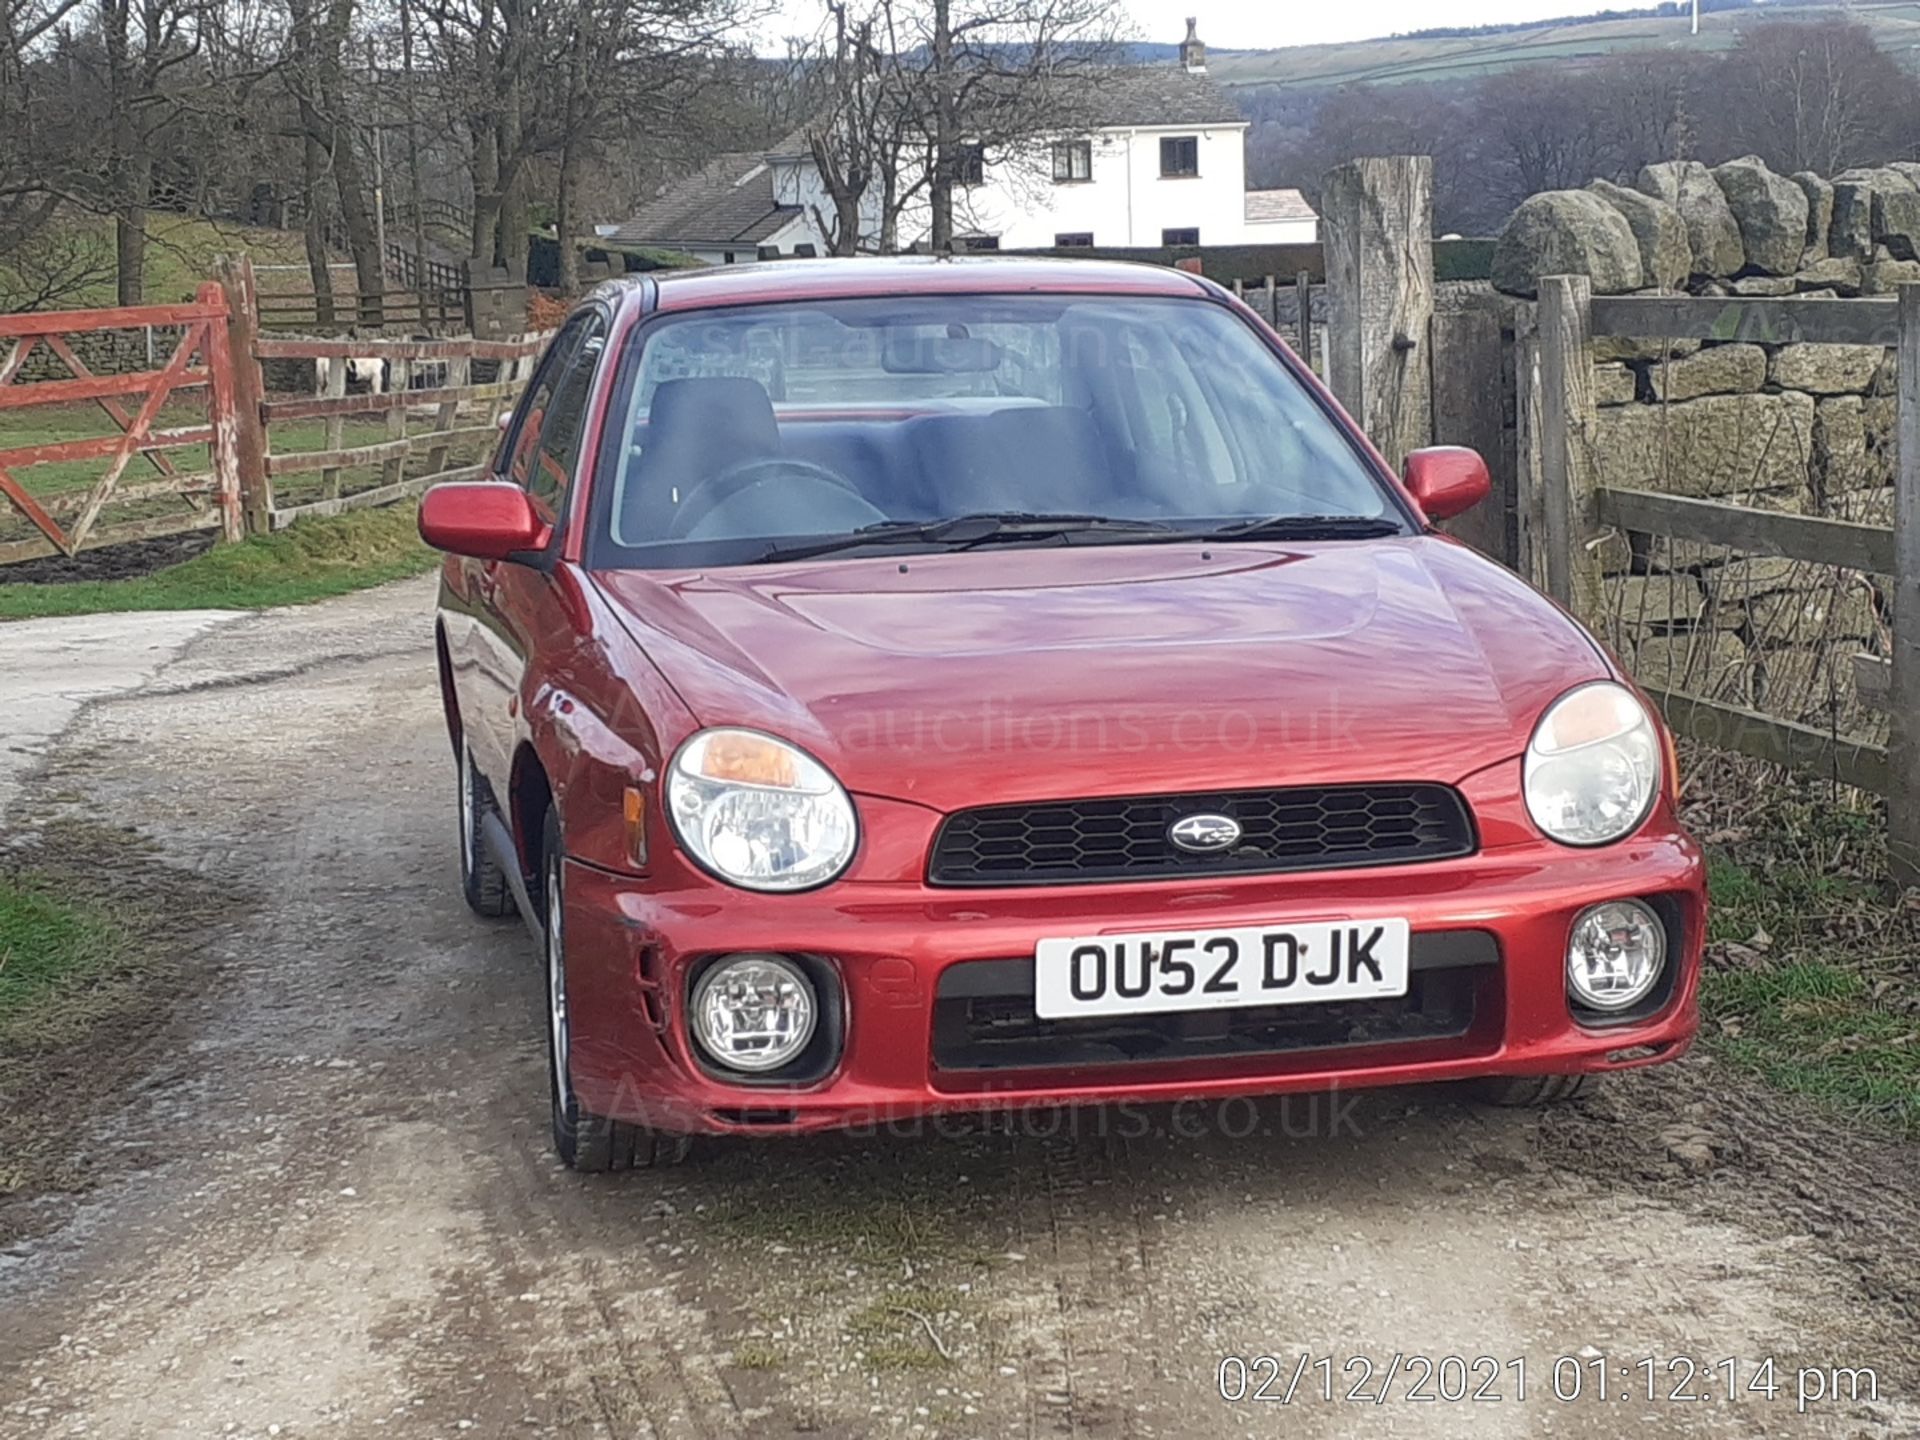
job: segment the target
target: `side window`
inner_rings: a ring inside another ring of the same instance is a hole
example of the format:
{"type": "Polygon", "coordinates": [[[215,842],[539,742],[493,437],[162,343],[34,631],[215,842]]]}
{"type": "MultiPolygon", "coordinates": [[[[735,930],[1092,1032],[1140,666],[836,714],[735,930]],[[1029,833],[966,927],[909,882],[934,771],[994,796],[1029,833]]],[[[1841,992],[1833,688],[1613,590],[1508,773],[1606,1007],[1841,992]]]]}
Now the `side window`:
{"type": "Polygon", "coordinates": [[[549,399],[528,475],[522,481],[539,506],[558,516],[580,452],[589,393],[605,343],[606,321],[597,312],[587,318],[576,348],[549,399]]]}
{"type": "Polygon", "coordinates": [[[502,477],[526,486],[554,392],[578,343],[586,316],[561,331],[539,364],[510,431],[503,457],[504,463],[498,467],[502,477]]]}

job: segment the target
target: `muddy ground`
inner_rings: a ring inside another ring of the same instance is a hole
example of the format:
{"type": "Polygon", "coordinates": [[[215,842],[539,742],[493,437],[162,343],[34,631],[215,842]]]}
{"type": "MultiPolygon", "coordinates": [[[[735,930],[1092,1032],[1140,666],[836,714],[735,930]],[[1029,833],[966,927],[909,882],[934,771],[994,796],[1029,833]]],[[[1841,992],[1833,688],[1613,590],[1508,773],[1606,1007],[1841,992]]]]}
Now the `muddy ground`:
{"type": "Polygon", "coordinates": [[[182,895],[226,894],[183,947],[173,1006],[101,1044],[103,1087],[56,1108],[84,1195],[13,1198],[0,1213],[18,1239],[0,1253],[0,1437],[482,1437],[1486,1435],[1920,1435],[1920,1206],[1913,1149],[1848,1130],[1698,1056],[1550,1116],[1477,1110],[1436,1089],[1218,1111],[1045,1114],[1008,1127],[713,1147],[679,1171],[585,1180],[559,1170],[548,1150],[539,978],[519,924],[476,921],[457,897],[452,772],[431,678],[428,586],[413,582],[324,606],[220,622],[186,640],[132,689],[88,702],[28,778],[7,819],[16,845],[54,816],[132,824],[153,848],[100,871],[177,877],[182,895]],[[1797,1373],[1873,1366],[1879,1398],[1798,1403],[1797,1373]],[[1303,1354],[1312,1357],[1290,1404],[1253,1400],[1277,1360],[1279,1395],[1303,1354]],[[1778,1394],[1747,1391],[1771,1357],[1778,1394]],[[1645,1400],[1647,1356],[1658,1357],[1659,1401],[1645,1400]]]}

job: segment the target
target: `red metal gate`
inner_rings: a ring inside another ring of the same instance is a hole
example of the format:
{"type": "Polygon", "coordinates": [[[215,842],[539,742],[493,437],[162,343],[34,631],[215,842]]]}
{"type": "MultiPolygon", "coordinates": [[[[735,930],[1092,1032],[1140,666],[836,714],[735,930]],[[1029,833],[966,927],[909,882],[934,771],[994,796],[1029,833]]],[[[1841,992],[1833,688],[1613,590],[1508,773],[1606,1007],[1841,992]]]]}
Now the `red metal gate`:
{"type": "Polygon", "coordinates": [[[227,305],[219,284],[205,284],[193,303],[0,316],[0,422],[27,408],[92,402],[111,419],[116,432],[87,438],[45,441],[0,449],[0,496],[33,526],[39,536],[0,539],[0,563],[55,551],[71,556],[93,546],[218,527],[228,540],[241,537],[242,513],[227,305]],[[178,329],[180,338],[162,367],[128,374],[96,375],[72,343],[81,334],[178,329]],[[84,488],[68,483],[60,493],[29,484],[24,474],[35,466],[102,460],[101,472],[84,488]],[[198,391],[204,396],[200,423],[155,428],[170,398],[198,391]],[[23,380],[28,361],[42,351],[50,353],[68,373],[64,379],[23,380]],[[169,451],[204,454],[207,468],[183,474],[169,451]],[[120,483],[137,458],[156,477],[131,486],[120,483]],[[110,504],[137,512],[112,524],[99,523],[110,504]],[[178,497],[184,508],[168,506],[167,497],[178,497]]]}

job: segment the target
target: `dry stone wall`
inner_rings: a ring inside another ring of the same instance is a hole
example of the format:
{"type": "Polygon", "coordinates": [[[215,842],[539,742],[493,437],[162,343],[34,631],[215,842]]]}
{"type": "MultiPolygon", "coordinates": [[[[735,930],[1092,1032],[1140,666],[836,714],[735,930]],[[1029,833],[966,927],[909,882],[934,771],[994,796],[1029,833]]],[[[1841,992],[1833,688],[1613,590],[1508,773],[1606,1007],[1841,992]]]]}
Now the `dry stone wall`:
{"type": "MultiPolygon", "coordinates": [[[[1895,354],[1878,346],[1815,345],[1746,337],[1710,342],[1604,337],[1593,342],[1598,422],[1592,453],[1599,484],[1722,500],[1779,512],[1891,524],[1896,470],[1895,354]]],[[[1843,298],[1884,295],[1920,276],[1920,163],[1852,171],[1830,179],[1810,174],[1780,176],[1750,156],[1713,168],[1690,161],[1648,166],[1632,189],[1600,180],[1587,189],[1536,195],[1519,207],[1496,246],[1492,280],[1507,295],[1531,300],[1544,274],[1586,274],[1596,294],[1683,293],[1706,297],[1843,298]]],[[[1885,579],[1658,536],[1613,536],[1605,540],[1609,637],[1645,684],[1682,689],[1849,733],[1871,733],[1879,723],[1855,693],[1853,656],[1886,653],[1890,600],[1885,579]]]]}

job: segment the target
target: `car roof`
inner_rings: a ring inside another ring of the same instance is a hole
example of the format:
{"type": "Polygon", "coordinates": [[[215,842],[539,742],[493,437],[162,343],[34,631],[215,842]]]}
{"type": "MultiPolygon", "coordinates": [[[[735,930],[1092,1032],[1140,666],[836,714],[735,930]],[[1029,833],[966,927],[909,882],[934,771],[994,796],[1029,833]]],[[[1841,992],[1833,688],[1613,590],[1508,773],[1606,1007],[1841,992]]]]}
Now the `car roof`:
{"type": "Polygon", "coordinates": [[[792,300],[896,296],[902,294],[977,294],[1084,293],[1195,298],[1208,294],[1208,287],[1187,273],[1151,264],[1093,260],[976,256],[952,257],[904,256],[877,258],[826,258],[762,262],[649,275],[658,285],[657,309],[671,312],[792,300]]]}

